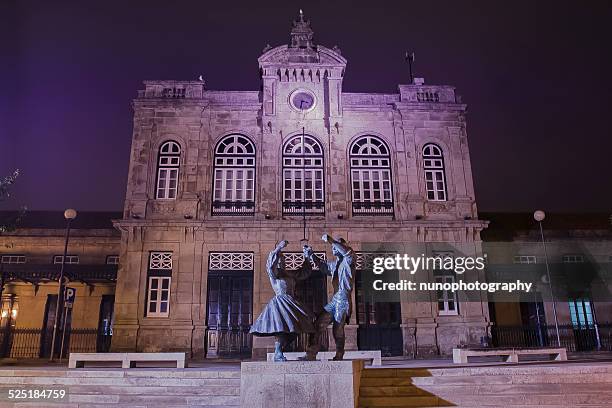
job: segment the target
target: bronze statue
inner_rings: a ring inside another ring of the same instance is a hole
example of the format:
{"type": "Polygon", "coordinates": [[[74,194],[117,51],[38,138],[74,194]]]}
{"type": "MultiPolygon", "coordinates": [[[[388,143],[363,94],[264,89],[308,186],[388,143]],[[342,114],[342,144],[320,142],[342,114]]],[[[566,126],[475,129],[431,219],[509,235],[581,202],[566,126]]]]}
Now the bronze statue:
{"type": "Polygon", "coordinates": [[[266,267],[275,296],[271,299],[250,329],[250,333],[256,336],[276,336],[274,361],[286,361],[283,351],[293,342],[299,333],[312,333],[316,331],[313,324],[314,316],[310,310],[294,298],[295,287],[297,281],[307,279],[311,273],[311,268],[303,268],[297,271],[286,271],[284,257],[280,251],[288,245],[288,241],[282,240],[269,255],[266,267]]]}
{"type": "Polygon", "coordinates": [[[342,360],[344,355],[345,339],[344,327],[350,317],[352,306],[351,295],[354,285],[355,261],[355,253],[347,244],[345,240],[341,238],[334,240],[328,233],[321,238],[326,242],[331,244],[333,254],[337,259],[329,262],[321,261],[314,253],[311,247],[304,245],[304,253],[305,259],[309,259],[317,265],[321,273],[332,277],[332,282],[334,289],[334,294],[331,300],[318,315],[315,322],[316,333],[310,334],[308,348],[304,360],[315,360],[320,347],[320,334],[326,330],[329,323],[333,322],[333,335],[336,346],[336,354],[333,360],[342,360]]]}

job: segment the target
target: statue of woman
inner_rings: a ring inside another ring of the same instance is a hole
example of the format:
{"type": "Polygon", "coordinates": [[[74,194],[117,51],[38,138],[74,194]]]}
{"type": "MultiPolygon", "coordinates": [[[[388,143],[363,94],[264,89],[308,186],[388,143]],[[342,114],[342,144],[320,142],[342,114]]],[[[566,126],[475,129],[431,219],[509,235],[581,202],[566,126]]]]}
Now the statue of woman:
{"type": "Polygon", "coordinates": [[[285,270],[284,256],[280,251],[288,245],[288,241],[282,240],[269,255],[266,267],[275,296],[271,299],[250,329],[250,333],[256,336],[276,336],[274,361],[287,361],[283,353],[287,346],[293,342],[299,333],[315,333],[315,328],[313,324],[314,316],[310,310],[294,298],[296,281],[307,279],[310,274],[312,268],[303,268],[297,271],[289,271],[285,270]]]}

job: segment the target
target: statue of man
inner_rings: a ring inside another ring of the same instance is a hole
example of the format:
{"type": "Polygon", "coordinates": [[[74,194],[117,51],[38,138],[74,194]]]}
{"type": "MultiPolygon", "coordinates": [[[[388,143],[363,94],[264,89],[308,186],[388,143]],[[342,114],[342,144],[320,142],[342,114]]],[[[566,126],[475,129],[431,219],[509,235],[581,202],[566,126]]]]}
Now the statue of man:
{"type": "Polygon", "coordinates": [[[321,238],[332,246],[332,253],[337,259],[329,262],[324,262],[315,255],[311,247],[304,245],[304,256],[317,265],[321,273],[332,277],[332,284],[334,288],[334,294],[331,300],[318,315],[315,324],[316,333],[309,335],[309,345],[304,360],[315,360],[320,347],[320,334],[325,332],[329,323],[333,322],[333,335],[336,346],[336,354],[333,360],[342,360],[344,355],[345,339],[344,327],[350,317],[352,307],[351,294],[354,286],[355,266],[355,254],[352,248],[348,246],[345,240],[341,238],[335,240],[327,233],[321,238]]]}

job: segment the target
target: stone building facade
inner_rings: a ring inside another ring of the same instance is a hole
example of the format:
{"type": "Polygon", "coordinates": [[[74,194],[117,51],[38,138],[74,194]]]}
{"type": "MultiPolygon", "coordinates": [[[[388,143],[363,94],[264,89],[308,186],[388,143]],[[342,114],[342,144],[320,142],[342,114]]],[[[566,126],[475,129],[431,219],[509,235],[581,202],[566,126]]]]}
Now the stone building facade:
{"type": "MultiPolygon", "coordinates": [[[[123,218],[114,223],[121,233],[121,250],[115,302],[114,350],[187,350],[195,357],[215,357],[234,354],[259,356],[272,346],[268,339],[248,339],[247,328],[273,294],[265,270],[266,255],[279,239],[288,239],[291,261],[298,265],[306,218],[305,235],[316,251],[332,255],[319,238],[326,232],[346,238],[366,263],[369,255],[365,243],[388,242],[400,248],[416,243],[450,242],[465,254],[480,254],[480,232],[488,225],[477,216],[466,127],[466,106],[452,86],[431,86],[418,79],[390,94],[345,92],[342,83],[348,63],[339,50],[315,44],[310,23],[300,14],[291,31],[290,44],[266,49],[258,60],[261,76],[259,91],[215,91],[206,89],[204,81],[145,81],[134,102],[134,123],[127,190],[123,218]]],[[[355,299],[358,306],[347,327],[347,349],[381,345],[367,336],[389,329],[400,346],[390,353],[417,356],[445,353],[458,344],[475,344],[486,332],[490,320],[485,302],[469,302],[454,310],[439,313],[437,299],[416,303],[406,299],[375,311],[362,299],[355,299]]],[[[321,282],[302,289],[302,295],[315,308],[331,291],[331,285],[321,282]]]]}

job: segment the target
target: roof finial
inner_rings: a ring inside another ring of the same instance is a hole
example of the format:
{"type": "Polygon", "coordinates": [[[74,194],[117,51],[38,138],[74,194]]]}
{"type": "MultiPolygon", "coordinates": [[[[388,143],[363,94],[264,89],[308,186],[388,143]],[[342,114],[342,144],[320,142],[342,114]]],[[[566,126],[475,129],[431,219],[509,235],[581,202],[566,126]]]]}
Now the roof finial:
{"type": "Polygon", "coordinates": [[[313,32],[310,26],[310,22],[304,18],[304,14],[302,9],[299,9],[299,14],[298,19],[293,21],[293,27],[291,31],[291,42],[289,46],[292,48],[309,49],[314,49],[313,36],[313,32]]]}

